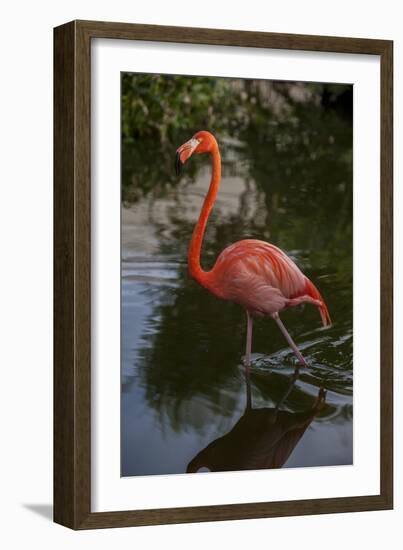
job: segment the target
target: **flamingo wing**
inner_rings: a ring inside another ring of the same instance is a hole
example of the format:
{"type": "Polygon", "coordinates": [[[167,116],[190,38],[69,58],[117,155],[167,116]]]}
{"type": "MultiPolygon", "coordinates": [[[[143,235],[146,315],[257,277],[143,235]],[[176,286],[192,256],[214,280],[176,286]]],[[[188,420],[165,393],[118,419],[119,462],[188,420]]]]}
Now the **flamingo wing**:
{"type": "Polygon", "coordinates": [[[330,320],[327,309],[319,292],[293,261],[279,248],[269,243],[252,239],[247,239],[235,243],[226,248],[219,256],[211,273],[212,291],[222,298],[233,301],[242,305],[252,313],[259,315],[266,315],[276,313],[289,306],[304,301],[310,301],[318,305],[324,324],[329,324],[330,320]]]}

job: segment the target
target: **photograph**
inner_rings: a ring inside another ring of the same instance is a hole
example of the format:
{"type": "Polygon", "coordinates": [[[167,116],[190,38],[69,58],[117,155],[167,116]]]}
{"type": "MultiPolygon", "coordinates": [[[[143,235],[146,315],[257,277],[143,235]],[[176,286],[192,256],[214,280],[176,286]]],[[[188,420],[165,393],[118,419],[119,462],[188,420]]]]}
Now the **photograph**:
{"type": "Polygon", "coordinates": [[[353,87],[347,84],[121,72],[121,477],[353,465],[353,87]]]}

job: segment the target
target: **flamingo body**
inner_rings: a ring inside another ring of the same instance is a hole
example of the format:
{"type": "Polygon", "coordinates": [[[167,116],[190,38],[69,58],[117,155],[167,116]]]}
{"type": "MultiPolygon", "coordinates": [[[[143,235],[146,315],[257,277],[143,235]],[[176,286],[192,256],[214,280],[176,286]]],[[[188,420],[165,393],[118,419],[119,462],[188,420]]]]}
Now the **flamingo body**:
{"type": "Polygon", "coordinates": [[[216,199],[221,177],[221,160],[217,141],[211,133],[203,131],[197,133],[177,150],[176,163],[177,172],[192,154],[209,153],[212,159],[212,176],[210,186],[197,223],[194,229],[188,252],[188,264],[190,276],[217,297],[237,303],[245,308],[248,320],[247,329],[246,362],[248,367],[250,362],[252,331],[252,322],[254,317],[268,315],[274,319],[301,363],[306,366],[305,361],[279,317],[279,313],[286,308],[305,303],[309,303],[318,307],[323,325],[328,326],[331,322],[325,302],[314,284],[307,278],[293,261],[279,248],[270,243],[253,239],[241,240],[229,246],[219,255],[213,268],[207,272],[203,270],[200,264],[201,246],[209,215],[216,199]]]}
{"type": "Polygon", "coordinates": [[[228,246],[219,256],[212,270],[208,272],[205,281],[207,288],[219,297],[240,304],[254,316],[271,315],[278,313],[284,309],[305,302],[318,306],[325,326],[331,321],[326,307],[317,289],[301,271],[295,263],[279,248],[269,243],[253,239],[245,239],[228,246]]]}

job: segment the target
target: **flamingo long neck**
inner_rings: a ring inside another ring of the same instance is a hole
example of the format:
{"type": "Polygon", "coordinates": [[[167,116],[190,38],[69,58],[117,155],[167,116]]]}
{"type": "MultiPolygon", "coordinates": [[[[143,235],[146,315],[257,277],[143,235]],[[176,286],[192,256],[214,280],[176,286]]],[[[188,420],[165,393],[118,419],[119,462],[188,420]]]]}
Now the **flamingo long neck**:
{"type": "Polygon", "coordinates": [[[188,266],[190,275],[201,284],[205,284],[208,272],[203,271],[200,263],[201,249],[207,223],[211,211],[215,202],[220,183],[221,175],[221,159],[219,150],[217,145],[211,153],[212,163],[212,173],[210,185],[201,210],[199,218],[195,226],[190,243],[188,253],[188,266]]]}

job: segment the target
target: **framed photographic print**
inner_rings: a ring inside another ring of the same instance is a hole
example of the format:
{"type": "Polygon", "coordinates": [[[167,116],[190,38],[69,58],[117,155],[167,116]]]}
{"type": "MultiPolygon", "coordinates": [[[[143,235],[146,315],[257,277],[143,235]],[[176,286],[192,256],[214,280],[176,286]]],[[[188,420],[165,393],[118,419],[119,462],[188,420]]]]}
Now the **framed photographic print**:
{"type": "Polygon", "coordinates": [[[391,41],[82,21],[74,21],[55,28],[54,287],[54,521],[80,529],[389,509],[393,506],[392,267],[392,45],[391,41]]]}

